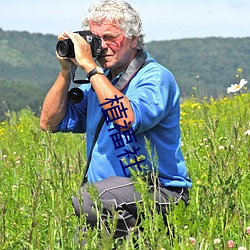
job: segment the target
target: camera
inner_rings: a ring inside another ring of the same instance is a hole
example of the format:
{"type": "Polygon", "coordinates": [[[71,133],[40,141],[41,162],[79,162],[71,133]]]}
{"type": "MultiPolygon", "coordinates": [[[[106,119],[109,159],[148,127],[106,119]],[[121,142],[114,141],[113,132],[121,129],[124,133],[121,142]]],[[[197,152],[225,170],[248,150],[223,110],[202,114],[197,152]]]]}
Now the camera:
{"type": "MultiPolygon", "coordinates": [[[[90,46],[91,48],[92,56],[97,58],[100,54],[102,50],[102,44],[101,39],[94,35],[91,31],[87,30],[83,30],[85,31],[79,31],[73,32],[80,34],[87,42],[90,46]]],[[[72,43],[71,39],[67,39],[58,41],[56,46],[56,50],[59,56],[64,57],[70,58],[74,58],[75,57],[74,46],[73,41],[72,43]]]]}

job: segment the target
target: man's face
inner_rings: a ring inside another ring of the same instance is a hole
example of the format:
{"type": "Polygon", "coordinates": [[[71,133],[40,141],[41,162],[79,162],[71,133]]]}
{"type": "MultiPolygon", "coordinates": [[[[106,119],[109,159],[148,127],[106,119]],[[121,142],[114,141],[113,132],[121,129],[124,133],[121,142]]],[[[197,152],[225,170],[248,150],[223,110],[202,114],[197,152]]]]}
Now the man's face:
{"type": "Polygon", "coordinates": [[[125,36],[124,31],[119,28],[118,26],[104,21],[101,25],[90,21],[90,29],[92,33],[101,38],[103,51],[101,55],[98,59],[98,61],[103,67],[112,71],[120,71],[124,69],[129,63],[133,58],[135,54],[137,39],[130,39],[125,36]]]}

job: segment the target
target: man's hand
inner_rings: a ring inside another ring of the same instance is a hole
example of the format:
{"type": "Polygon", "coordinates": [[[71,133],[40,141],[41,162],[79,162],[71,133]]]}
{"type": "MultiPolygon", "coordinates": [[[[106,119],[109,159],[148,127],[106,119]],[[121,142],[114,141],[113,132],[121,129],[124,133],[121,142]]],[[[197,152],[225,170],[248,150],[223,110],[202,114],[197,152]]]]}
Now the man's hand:
{"type": "MultiPolygon", "coordinates": [[[[70,71],[70,70],[75,68],[79,65],[77,65],[77,61],[75,59],[71,58],[72,59],[68,58],[59,56],[57,52],[56,51],[56,55],[62,67],[62,70],[65,71],[70,71]]],[[[69,37],[65,34],[63,34],[58,36],[58,40],[62,40],[69,39],[69,37]]]]}
{"type": "Polygon", "coordinates": [[[70,38],[74,45],[75,57],[76,58],[70,58],[70,61],[74,63],[75,65],[79,66],[86,71],[87,74],[90,70],[91,70],[96,67],[96,64],[92,56],[91,47],[81,35],[77,33],[73,33],[65,31],[63,34],[63,38],[66,39],[70,38]]]}

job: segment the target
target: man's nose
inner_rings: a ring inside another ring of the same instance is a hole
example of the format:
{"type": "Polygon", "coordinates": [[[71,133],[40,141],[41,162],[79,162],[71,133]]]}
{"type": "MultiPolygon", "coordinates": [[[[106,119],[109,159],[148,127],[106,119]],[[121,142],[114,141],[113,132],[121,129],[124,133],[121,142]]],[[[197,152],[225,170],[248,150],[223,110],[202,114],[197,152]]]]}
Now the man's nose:
{"type": "Polygon", "coordinates": [[[101,37],[102,45],[103,50],[104,49],[108,48],[108,46],[104,39],[102,38],[101,37]]]}

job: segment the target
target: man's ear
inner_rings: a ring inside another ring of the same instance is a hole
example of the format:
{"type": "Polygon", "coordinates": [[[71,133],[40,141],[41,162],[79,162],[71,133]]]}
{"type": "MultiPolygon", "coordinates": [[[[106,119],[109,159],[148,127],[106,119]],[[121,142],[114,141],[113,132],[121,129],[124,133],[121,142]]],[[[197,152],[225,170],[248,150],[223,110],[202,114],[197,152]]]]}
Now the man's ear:
{"type": "Polygon", "coordinates": [[[131,46],[132,48],[136,48],[138,41],[138,37],[133,37],[132,39],[131,46]]]}

